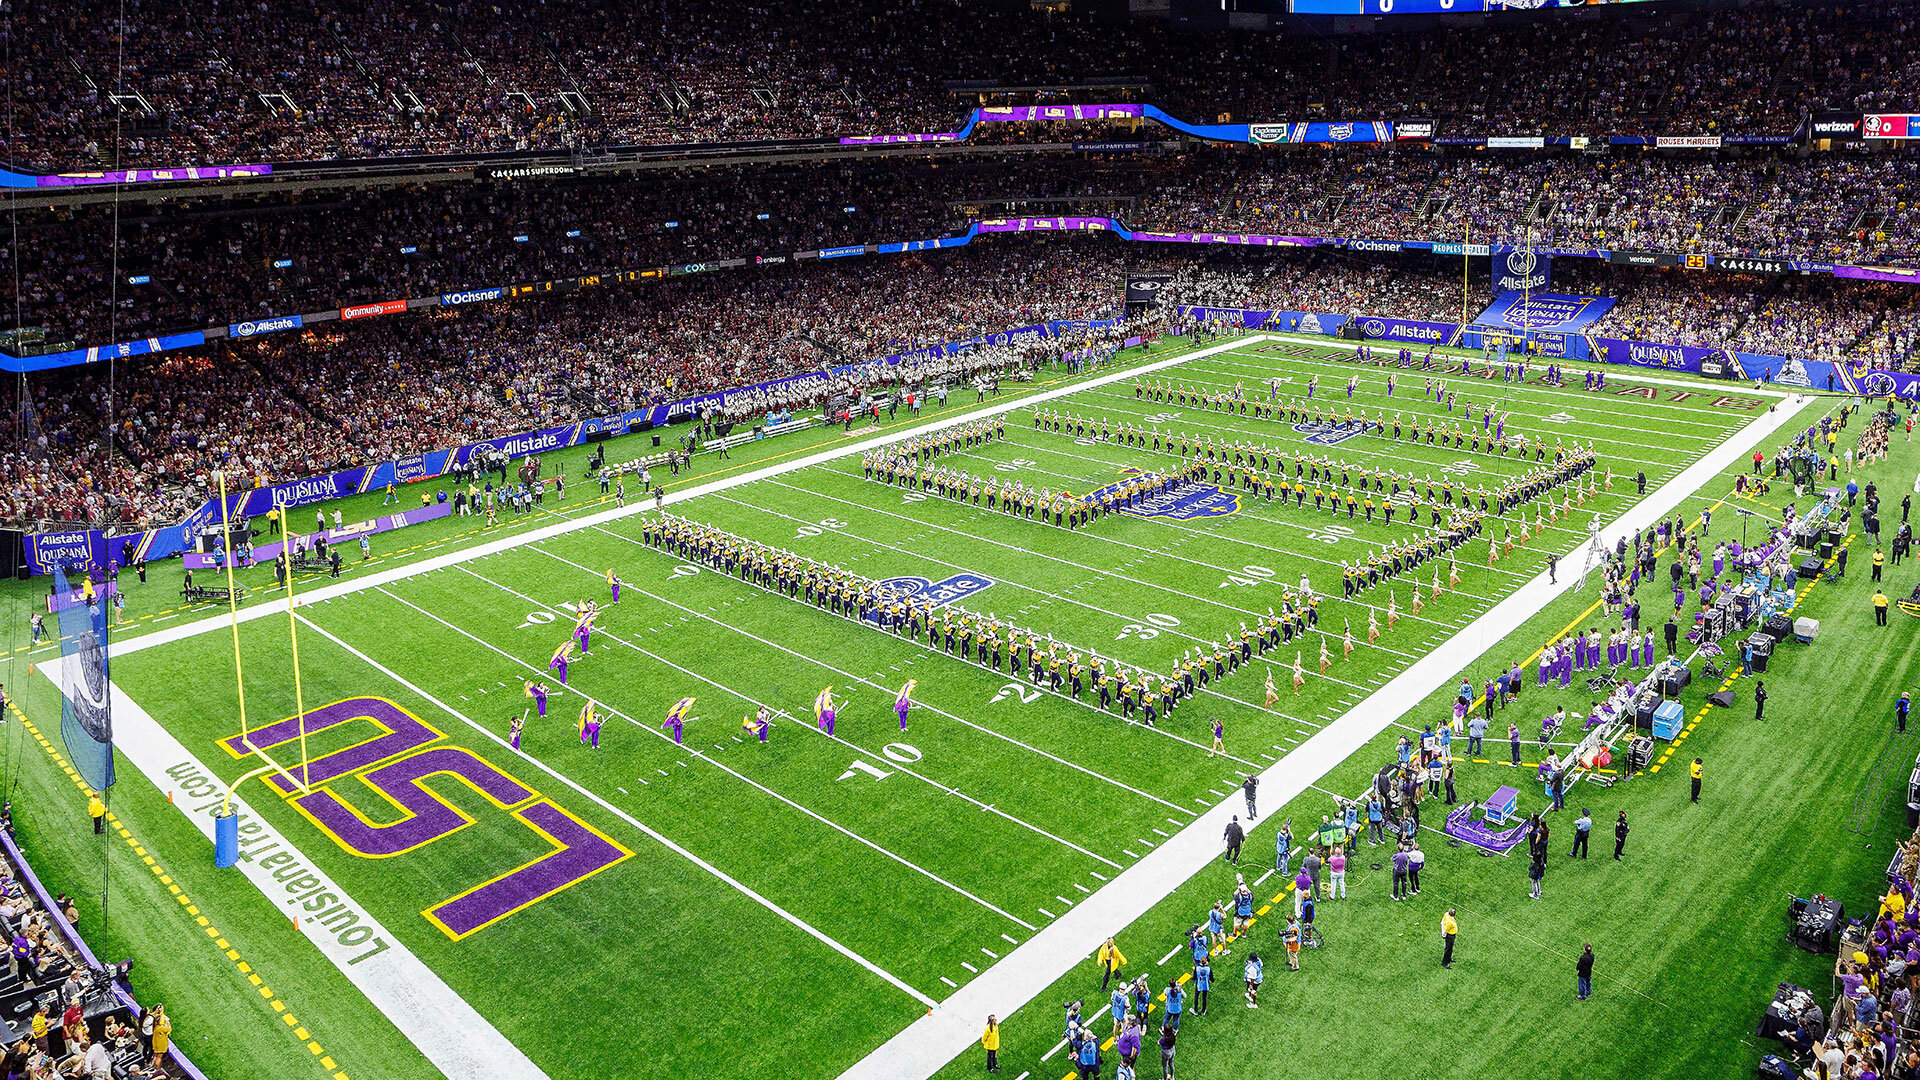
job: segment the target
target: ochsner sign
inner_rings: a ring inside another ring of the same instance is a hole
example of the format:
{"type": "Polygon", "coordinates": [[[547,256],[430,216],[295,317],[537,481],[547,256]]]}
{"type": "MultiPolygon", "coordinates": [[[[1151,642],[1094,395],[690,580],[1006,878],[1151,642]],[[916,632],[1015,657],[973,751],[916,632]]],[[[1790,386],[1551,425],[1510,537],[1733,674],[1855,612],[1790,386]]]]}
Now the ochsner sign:
{"type": "Polygon", "coordinates": [[[441,294],[439,303],[443,306],[455,306],[501,299],[505,294],[505,289],[501,287],[492,287],[445,294],[441,294]]]}

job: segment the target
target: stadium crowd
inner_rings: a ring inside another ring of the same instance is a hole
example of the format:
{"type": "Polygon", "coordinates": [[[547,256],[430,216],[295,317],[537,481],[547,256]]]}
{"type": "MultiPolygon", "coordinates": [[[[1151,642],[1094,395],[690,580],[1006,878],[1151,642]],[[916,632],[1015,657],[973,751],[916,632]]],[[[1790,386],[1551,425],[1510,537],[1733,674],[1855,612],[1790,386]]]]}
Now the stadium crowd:
{"type": "Polygon", "coordinates": [[[1015,240],[978,250],[889,259],[882,274],[795,266],[697,275],[593,292],[547,303],[484,305],[252,339],[117,366],[87,365],[32,380],[25,442],[0,455],[0,521],[78,521],[146,527],[175,522],[210,496],[207,471],[217,465],[248,479],[297,477],[520,432],[541,426],[873,359],[1054,319],[1097,319],[1115,314],[1122,254],[1090,239],[1066,238],[1038,243],[1015,240]]]}
{"type": "Polygon", "coordinates": [[[380,0],[342,9],[255,4],[35,6],[8,25],[12,119],[1,156],[30,171],[298,160],[947,131],[975,104],[1150,100],[1191,121],[1433,118],[1447,134],[1792,132],[1810,108],[1913,109],[1920,73],[1912,7],[1894,0],[1815,6],[1776,1],[1705,12],[1626,11],[1604,19],[1535,18],[1328,39],[1315,29],[1264,33],[1177,30],[1158,20],[1116,21],[1094,13],[939,0],[905,6],[869,2],[806,9],[648,2],[608,6],[582,0],[526,6],[458,2],[431,8],[380,0]]]}
{"type": "Polygon", "coordinates": [[[1472,236],[1476,242],[1531,239],[1540,247],[1630,246],[1694,253],[1759,254],[1849,262],[1911,261],[1920,248],[1920,155],[1821,156],[1802,162],[1767,154],[1721,162],[1637,154],[1599,161],[1577,155],[1535,160],[1345,150],[1277,155],[1213,151],[1085,156],[983,155],[956,161],[831,163],[675,171],[627,178],[535,183],[507,182],[127,205],[62,209],[18,212],[19,242],[1,248],[0,279],[13,283],[21,325],[45,328],[47,341],[94,345],[281,314],[608,271],[790,253],[845,244],[923,239],[960,232],[972,220],[1013,215],[1096,214],[1147,229],[1363,237],[1387,242],[1472,236]]]}
{"type": "MultiPolygon", "coordinates": [[[[864,364],[894,354],[1055,319],[1097,319],[1116,315],[1124,269],[1149,265],[1175,272],[1164,295],[1173,303],[1457,320],[1462,302],[1458,261],[1429,255],[1242,249],[1144,251],[1095,235],[1037,237],[988,237],[959,250],[705,273],[588,290],[552,300],[443,308],[226,342],[154,359],[55,371],[7,386],[29,386],[25,440],[0,457],[0,521],[82,521],[149,526],[173,522],[208,498],[206,471],[217,463],[253,478],[283,479],[389,459],[796,374],[864,364]]],[[[1556,287],[1617,297],[1597,334],[1800,356],[1911,365],[1920,319],[1912,288],[1816,278],[1774,278],[1612,267],[1582,260],[1558,260],[1556,287]]],[[[848,386],[825,383],[787,408],[808,407],[848,386]]],[[[1467,299],[1473,314],[1489,299],[1483,277],[1467,299]]]]}

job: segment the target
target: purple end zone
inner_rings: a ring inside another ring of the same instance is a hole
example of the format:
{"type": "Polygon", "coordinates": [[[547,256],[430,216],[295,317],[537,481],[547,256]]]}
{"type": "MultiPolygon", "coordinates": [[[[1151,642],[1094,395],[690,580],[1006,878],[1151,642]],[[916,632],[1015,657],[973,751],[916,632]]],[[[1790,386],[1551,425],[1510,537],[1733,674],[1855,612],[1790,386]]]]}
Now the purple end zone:
{"type": "MultiPolygon", "coordinates": [[[[371,740],[319,757],[306,765],[303,779],[309,785],[320,784],[439,739],[440,735],[414,716],[390,702],[375,698],[350,698],[307,713],[305,727],[308,736],[356,719],[367,718],[387,732],[371,740]]],[[[268,749],[300,738],[300,717],[290,717],[251,732],[252,744],[268,749]]],[[[293,791],[295,786],[284,774],[272,773],[266,780],[284,795],[293,791]]],[[[231,752],[243,757],[251,753],[238,734],[221,741],[231,752]]]]}
{"type": "Polygon", "coordinates": [[[330,791],[323,789],[292,800],[352,851],[367,857],[389,857],[449,834],[468,824],[469,819],[428,791],[417,781],[440,773],[458,776],[502,805],[510,806],[532,797],[537,793],[460,747],[442,747],[426,751],[365,774],[362,779],[406,810],[409,816],[388,824],[367,824],[330,791]]]}
{"type": "Polygon", "coordinates": [[[533,826],[560,846],[554,851],[505,876],[485,883],[428,911],[453,937],[460,938],[521,908],[531,904],[630,856],[631,852],[598,835],[544,799],[516,812],[515,816],[533,826]]]}

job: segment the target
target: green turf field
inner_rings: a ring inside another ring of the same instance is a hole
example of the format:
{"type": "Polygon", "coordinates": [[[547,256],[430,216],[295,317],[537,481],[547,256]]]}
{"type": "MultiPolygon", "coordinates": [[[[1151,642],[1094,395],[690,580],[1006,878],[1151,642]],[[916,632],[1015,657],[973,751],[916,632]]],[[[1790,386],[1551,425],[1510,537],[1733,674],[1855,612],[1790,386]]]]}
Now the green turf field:
{"type": "MultiPolygon", "coordinates": [[[[1499,405],[1511,434],[1594,448],[1593,492],[1490,566],[1486,536],[1346,600],[1340,566],[1436,530],[1315,509],[1241,491],[1151,516],[1110,515],[1072,531],[863,478],[860,451],[877,433],[814,431],[702,466],[675,489],[672,516],[868,578],[972,582],[958,604],[1078,653],[1156,672],[1241,634],[1309,580],[1323,599],[1315,629],[1216,681],[1154,726],[770,591],[641,542],[652,514],[576,504],[470,537],[458,522],[338,584],[313,579],[293,617],[265,594],[237,632],[250,727],[308,712],[307,742],[268,736],[276,763],[309,762],[315,790],[286,799],[263,778],[245,781],[251,878],[214,869],[197,825],[226,785],[262,764],[236,744],[235,639],[150,596],[120,654],[122,782],[112,794],[121,835],[94,850],[58,767],[58,697],[44,680],[9,677],[48,750],[16,723],[9,745],[22,838],[56,887],[82,891],[110,865],[110,946],[143,959],[191,1054],[217,1072],[407,1077],[465,1073],[460,1049],[414,1045],[465,1008],[478,1024],[446,1042],[503,1049],[486,1074],[836,1076],[993,967],[1435,648],[1460,638],[1520,661],[1565,626],[1597,621],[1590,594],[1565,593],[1521,626],[1474,624],[1560,553],[1563,577],[1577,574],[1590,518],[1609,523],[1636,501],[1636,472],[1655,490],[1779,400],[1680,377],[1615,375],[1601,391],[1453,378],[1455,414],[1403,371],[1394,395],[1344,347],[1248,338],[1144,376],[1168,387],[1303,396],[1429,425],[1499,405]],[[507,733],[583,601],[604,605],[592,647],[514,751],[507,733]],[[607,716],[598,751],[581,744],[574,718],[587,697],[607,716]],[[810,705],[825,686],[843,703],[832,735],[814,725],[810,705]],[[659,725],[671,706],[695,696],[682,746],[659,725]],[[587,1017],[625,1017],[630,1038],[587,1038],[587,1017]],[[918,683],[906,731],[893,718],[894,693],[909,677],[918,683]],[[740,727],[762,705],[775,715],[766,745],[740,727]],[[1226,754],[1210,752],[1212,719],[1224,725],[1226,754]],[[608,605],[608,569],[623,579],[620,603],[608,605]]],[[[1897,799],[1850,833],[1845,809],[1886,739],[1880,718],[1906,663],[1909,625],[1876,631],[1852,582],[1813,586],[1803,604],[1832,628],[1813,649],[1779,657],[1766,727],[1744,706],[1707,713],[1681,750],[1709,756],[1709,799],[1690,809],[1681,762],[1590,795],[1603,826],[1622,808],[1636,820],[1629,862],[1553,866],[1544,902],[1525,900],[1524,860],[1482,859],[1433,843],[1426,896],[1392,905],[1364,853],[1301,976],[1272,967],[1261,1013],[1242,1011],[1228,974],[1213,1013],[1182,1037],[1182,1063],[1209,1075],[1255,1074],[1279,1061],[1358,1078],[1446,1058],[1448,1075],[1477,1075],[1526,1055],[1528,1075],[1690,1074],[1759,1056],[1743,1039],[1778,980],[1823,987],[1817,964],[1779,940],[1785,893],[1823,889],[1863,905],[1899,816],[1897,799]],[[1582,936],[1604,945],[1596,1001],[1572,1003],[1572,957],[1582,936]],[[1441,904],[1461,908],[1462,963],[1436,968],[1441,904]]],[[[1164,399],[1099,377],[1054,386],[1049,412],[1476,489],[1525,475],[1535,461],[1372,434],[1338,436],[1164,399]]],[[[1009,402],[1005,437],[939,459],[948,468],[1078,494],[1178,464],[1178,454],[1034,426],[1032,406],[1009,402]]],[[[1007,1019],[1003,1073],[1061,1076],[1060,1002],[1101,999],[1090,962],[1007,1019]]],[[[1182,957],[1156,963],[1233,879],[1219,868],[1185,883],[1119,936],[1136,972],[1177,976],[1182,957]]],[[[1357,791],[1403,731],[1443,717],[1457,674],[1319,783],[1322,790],[1357,791]]],[[[1271,865],[1272,820],[1317,821],[1327,795],[1263,813],[1247,862],[1271,865]]],[[[1460,785],[1473,798],[1511,774],[1493,763],[1464,764],[1460,785]]],[[[1902,489],[1915,460],[1900,443],[1882,485],[1902,489]]],[[[1729,494],[1725,478],[1691,495],[1693,513],[1729,494]]],[[[980,408],[957,400],[930,428],[980,408]]],[[[1539,500],[1523,510],[1530,533],[1547,513],[1539,500]]],[[[947,1071],[980,1069],[976,1050],[947,1071]]]]}

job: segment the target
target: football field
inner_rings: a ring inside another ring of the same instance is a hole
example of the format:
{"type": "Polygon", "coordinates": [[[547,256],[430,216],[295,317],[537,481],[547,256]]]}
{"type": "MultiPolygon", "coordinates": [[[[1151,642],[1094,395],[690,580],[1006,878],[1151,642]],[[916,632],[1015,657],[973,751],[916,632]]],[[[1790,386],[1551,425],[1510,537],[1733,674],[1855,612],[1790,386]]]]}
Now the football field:
{"type": "MultiPolygon", "coordinates": [[[[1718,449],[1737,464],[1782,396],[1654,373],[1610,374],[1604,388],[1523,382],[1441,375],[1355,363],[1351,347],[1250,335],[1012,402],[984,405],[673,493],[663,513],[639,505],[552,517],[533,531],[333,584],[306,582],[298,603],[188,622],[126,641],[113,661],[122,784],[115,797],[165,837],[174,864],[207,859],[192,843],[234,782],[242,813],[243,885],[218,886],[257,951],[311,967],[262,999],[331,1022],[325,1069],[361,1076],[838,1076],[976,981],[1012,978],[1008,958],[1167,844],[1218,843],[1210,813],[1441,647],[1520,664],[1540,642],[1484,615],[1533,584],[1557,555],[1561,583],[1580,574],[1592,525],[1610,544],[1630,507],[1718,449]],[[666,517],[732,551],[754,551],[932,604],[940,624],[995,626],[1062,663],[1060,683],[918,627],[896,627],[730,569],[726,559],[647,543],[666,517]],[[973,498],[983,481],[1080,496],[1204,461],[1222,455],[1180,489],[1068,529],[973,498]],[[868,476],[863,462],[1000,417],[1004,430],[917,464],[968,475],[964,497],[868,476]],[[1171,712],[1103,703],[1090,666],[1153,681],[1198,656],[1207,675],[1171,712]],[[1451,542],[1460,503],[1508,488],[1532,493],[1451,542]],[[598,615],[561,681],[552,659],[590,603],[598,615]],[[1556,450],[1592,449],[1592,470],[1552,477],[1556,450]],[[1378,560],[1378,581],[1348,596],[1343,569],[1378,560]],[[1537,454],[1494,451],[1487,433],[1499,422],[1537,454]],[[1237,397],[1281,407],[1278,419],[1220,402],[1237,397]],[[591,746],[578,721],[590,701],[603,725],[591,746]],[[1415,427],[1462,432],[1461,445],[1411,434],[1415,427]],[[1380,430],[1339,423],[1349,410],[1384,420],[1380,430]],[[837,706],[830,728],[814,715],[823,690],[837,706]],[[679,736],[663,720],[691,697],[679,736]],[[907,681],[915,683],[904,723],[894,707],[907,681]],[[527,683],[550,687],[540,715],[527,683]]],[[[1372,716],[1363,736],[1415,733],[1445,713],[1372,716]]]]}

